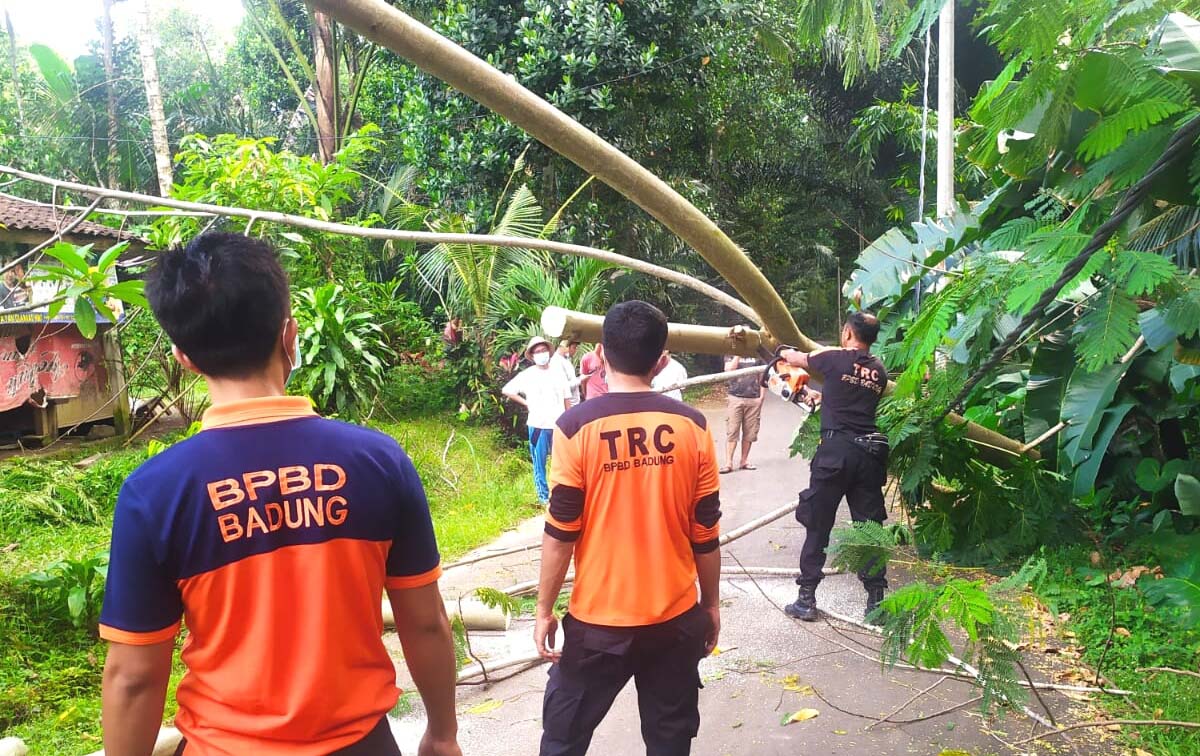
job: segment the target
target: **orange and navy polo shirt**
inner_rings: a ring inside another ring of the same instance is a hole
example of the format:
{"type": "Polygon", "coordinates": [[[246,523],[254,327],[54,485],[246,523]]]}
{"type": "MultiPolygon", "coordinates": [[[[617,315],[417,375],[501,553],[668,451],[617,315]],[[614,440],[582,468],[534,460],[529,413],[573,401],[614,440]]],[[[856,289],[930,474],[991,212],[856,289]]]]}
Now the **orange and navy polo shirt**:
{"type": "Polygon", "coordinates": [[[439,579],[439,557],[424,490],[412,463],[394,439],[375,431],[318,417],[303,397],[268,397],[218,405],[204,414],[203,431],[147,460],[123,484],[117,504],[100,636],[112,642],[149,645],[174,639],[182,617],[190,630],[181,655],[187,670],[178,687],[176,724],[198,756],[213,754],[324,755],[362,739],[398,699],[395,669],[382,641],[381,597],[385,588],[418,588],[439,579]]]}
{"type": "Polygon", "coordinates": [[[559,418],[555,431],[551,472],[551,495],[545,530],[552,538],[575,542],[575,582],[568,609],[574,618],[593,624],[624,627],[657,624],[682,614],[697,603],[695,555],[718,548],[720,510],[718,467],[714,444],[703,413],[675,399],[650,391],[631,393],[609,393],[571,408],[559,418]]]}

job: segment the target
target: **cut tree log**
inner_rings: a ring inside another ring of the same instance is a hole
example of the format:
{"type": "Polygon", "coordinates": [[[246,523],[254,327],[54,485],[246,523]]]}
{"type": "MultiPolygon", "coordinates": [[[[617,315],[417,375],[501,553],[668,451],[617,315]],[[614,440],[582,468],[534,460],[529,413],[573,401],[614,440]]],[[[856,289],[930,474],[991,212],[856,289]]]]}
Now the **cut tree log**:
{"type": "MultiPolygon", "coordinates": [[[[474,598],[465,598],[460,602],[453,599],[444,599],[446,614],[452,619],[459,617],[467,629],[473,631],[503,631],[508,629],[511,623],[511,616],[498,607],[491,607],[474,598]]],[[[390,602],[384,598],[381,605],[384,628],[395,628],[395,619],[390,602]]]]}
{"type": "MultiPolygon", "coordinates": [[[[673,323],[668,323],[667,349],[681,353],[736,355],[757,357],[762,349],[771,347],[772,341],[768,333],[743,326],[718,327],[673,323]]],[[[542,329],[546,336],[590,343],[598,343],[601,339],[603,316],[582,313],[552,306],[544,309],[541,320],[542,329]]]]}

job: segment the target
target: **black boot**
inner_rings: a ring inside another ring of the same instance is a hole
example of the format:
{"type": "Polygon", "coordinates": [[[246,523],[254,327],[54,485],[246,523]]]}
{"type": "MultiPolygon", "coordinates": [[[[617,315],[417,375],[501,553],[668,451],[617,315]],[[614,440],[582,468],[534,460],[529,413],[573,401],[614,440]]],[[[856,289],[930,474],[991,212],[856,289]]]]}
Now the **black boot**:
{"type": "Polygon", "coordinates": [[[809,622],[818,621],[819,615],[816,604],[815,587],[800,586],[796,601],[784,608],[785,613],[790,617],[809,622]]]}
{"type": "Polygon", "coordinates": [[[877,610],[884,597],[885,590],[883,586],[866,586],[867,600],[864,619],[869,619],[873,613],[877,610]]]}

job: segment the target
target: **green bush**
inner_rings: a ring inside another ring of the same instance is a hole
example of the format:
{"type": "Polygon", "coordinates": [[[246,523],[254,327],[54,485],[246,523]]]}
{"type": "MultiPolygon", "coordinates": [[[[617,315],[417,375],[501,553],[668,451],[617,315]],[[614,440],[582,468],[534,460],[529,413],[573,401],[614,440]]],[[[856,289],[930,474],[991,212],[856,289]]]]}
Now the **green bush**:
{"type": "Polygon", "coordinates": [[[60,560],[39,571],[28,574],[18,581],[34,588],[34,594],[40,598],[48,600],[50,615],[54,617],[66,617],[75,628],[94,631],[103,601],[105,583],[107,575],[109,556],[107,551],[89,558],[60,560]]]}
{"type": "Polygon", "coordinates": [[[417,363],[400,363],[388,369],[381,394],[384,406],[394,415],[401,417],[409,417],[456,409],[458,402],[454,377],[444,369],[427,367],[417,363]]]}
{"type": "Polygon", "coordinates": [[[352,419],[365,416],[374,405],[384,380],[384,361],[394,355],[386,344],[384,332],[362,298],[339,285],[330,283],[316,288],[301,289],[295,293],[293,313],[299,323],[301,364],[297,376],[297,386],[311,397],[323,411],[352,419]]]}

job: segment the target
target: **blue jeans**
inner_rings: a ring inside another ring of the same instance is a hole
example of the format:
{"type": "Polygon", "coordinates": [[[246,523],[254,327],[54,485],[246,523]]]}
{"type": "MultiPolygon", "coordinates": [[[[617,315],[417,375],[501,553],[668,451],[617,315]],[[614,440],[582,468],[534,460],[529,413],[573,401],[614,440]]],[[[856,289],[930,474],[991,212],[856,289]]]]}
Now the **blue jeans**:
{"type": "Polygon", "coordinates": [[[549,487],[546,474],[547,463],[552,447],[553,430],[529,427],[528,432],[530,451],[532,457],[534,482],[539,501],[544,504],[549,501],[549,487]]]}

